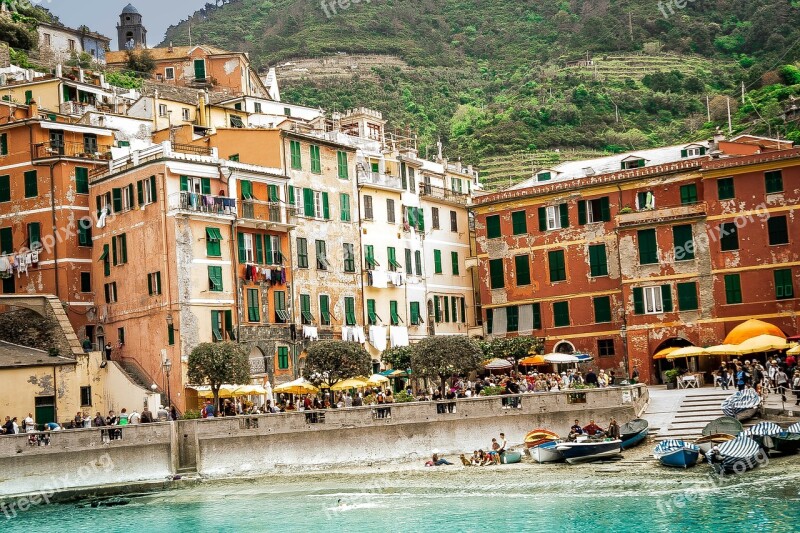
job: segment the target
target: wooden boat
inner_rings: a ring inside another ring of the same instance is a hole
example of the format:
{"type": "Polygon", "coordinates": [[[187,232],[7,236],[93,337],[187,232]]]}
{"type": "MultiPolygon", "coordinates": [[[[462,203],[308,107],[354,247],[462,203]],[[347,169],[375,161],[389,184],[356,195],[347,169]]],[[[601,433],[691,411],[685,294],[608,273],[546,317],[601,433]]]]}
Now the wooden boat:
{"type": "Polygon", "coordinates": [[[641,419],[634,419],[620,427],[620,431],[621,449],[624,450],[632,447],[642,442],[647,436],[649,432],[649,424],[647,420],[641,419]]]}
{"type": "Polygon", "coordinates": [[[522,455],[520,451],[510,450],[501,454],[501,464],[509,464],[520,463],[522,455]]]}
{"type": "Polygon", "coordinates": [[[556,447],[562,442],[560,441],[549,441],[529,449],[534,460],[539,463],[547,463],[564,461],[565,459],[562,453],[556,447]]]}
{"type": "Polygon", "coordinates": [[[746,389],[741,391],[736,392],[722,402],[721,407],[724,414],[739,420],[746,420],[754,416],[760,408],[762,399],[754,389],[746,389]]]}
{"type": "Polygon", "coordinates": [[[752,438],[746,435],[739,435],[734,439],[713,448],[706,457],[718,473],[741,473],[754,468],[767,461],[767,454],[752,438]]]}
{"type": "Polygon", "coordinates": [[[792,454],[797,453],[800,448],[800,433],[782,432],[776,435],[763,436],[763,446],[769,450],[786,454],[792,454]]]}
{"type": "Polygon", "coordinates": [[[558,440],[560,439],[559,435],[549,430],[543,429],[534,429],[526,435],[524,440],[526,448],[531,448],[539,445],[543,443],[558,440]]]}
{"type": "Polygon", "coordinates": [[[734,435],[722,433],[717,433],[710,435],[706,435],[695,440],[693,444],[697,445],[704,456],[707,455],[712,447],[734,439],[734,435]]]}
{"type": "Polygon", "coordinates": [[[740,434],[744,429],[740,421],[735,418],[727,416],[723,416],[716,419],[707,424],[702,431],[702,436],[708,436],[716,434],[724,434],[736,436],[740,434]]]}
{"type": "Polygon", "coordinates": [[[573,442],[562,442],[557,445],[556,449],[561,452],[567,462],[571,464],[594,461],[621,454],[621,450],[620,446],[622,441],[618,439],[612,440],[602,440],[596,441],[579,438],[579,441],[573,442]]]}
{"type": "Polygon", "coordinates": [[[654,457],[664,466],[687,468],[696,464],[699,458],[700,448],[696,445],[691,443],[687,443],[682,440],[676,439],[669,439],[661,442],[654,448],[654,457]]]}

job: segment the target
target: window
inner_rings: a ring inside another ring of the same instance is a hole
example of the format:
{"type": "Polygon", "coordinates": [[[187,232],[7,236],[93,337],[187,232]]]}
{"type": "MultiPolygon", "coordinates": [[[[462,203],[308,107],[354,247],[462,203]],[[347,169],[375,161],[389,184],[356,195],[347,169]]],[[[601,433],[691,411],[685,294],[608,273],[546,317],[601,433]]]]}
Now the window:
{"type": "Polygon", "coordinates": [[[489,261],[490,279],[490,285],[491,289],[499,289],[504,288],[504,272],[503,259],[493,259],[489,261]]]}
{"type": "Polygon", "coordinates": [[[348,160],[347,153],[343,151],[338,151],[337,153],[338,173],[338,177],[345,180],[349,179],[348,166],[348,160]]]}
{"type": "Polygon", "coordinates": [[[547,231],[569,227],[568,208],[567,204],[561,204],[557,206],[540,207],[538,210],[539,226],[540,231],[547,231]]]}
{"type": "Polygon", "coordinates": [[[158,109],[158,115],[161,117],[166,117],[168,112],[167,105],[165,104],[159,104],[158,109]]]}
{"type": "Polygon", "coordinates": [[[354,245],[351,243],[344,243],[343,246],[344,271],[350,273],[355,272],[355,262],[354,245]]]}
{"type": "Polygon", "coordinates": [[[679,311],[698,310],[697,284],[694,282],[677,283],[678,305],[679,311]]]}
{"type": "Polygon", "coordinates": [[[88,194],[89,190],[88,169],[84,167],[76,167],[75,171],[76,187],[76,193],[81,194],[88,194]]]}
{"type": "Polygon", "coordinates": [[[0,156],[7,156],[9,152],[8,149],[8,134],[6,133],[0,133],[0,156]]]}
{"type": "Polygon", "coordinates": [[[613,339],[598,339],[598,355],[601,357],[610,357],[615,355],[615,348],[613,339]]]}
{"type": "Polygon", "coordinates": [[[526,211],[516,211],[511,213],[512,225],[512,231],[513,235],[521,235],[527,233],[526,216],[526,211]]]}
{"type": "Polygon", "coordinates": [[[399,314],[398,309],[398,302],[391,299],[390,304],[390,324],[396,326],[403,322],[399,314]]]}
{"type": "Polygon", "coordinates": [[[774,271],[775,289],[776,299],[786,299],[793,298],[793,290],[792,269],[779,269],[774,271]]]}
{"type": "Polygon", "coordinates": [[[30,250],[38,250],[42,248],[41,239],[41,227],[39,222],[27,224],[27,228],[28,244],[30,250]]]}
{"type": "Polygon", "coordinates": [[[517,332],[519,328],[519,307],[515,306],[510,306],[506,308],[507,326],[507,332],[517,332]]]}
{"type": "Polygon", "coordinates": [[[91,278],[91,272],[80,272],[80,284],[82,293],[92,293],[91,278]]]}
{"type": "Polygon", "coordinates": [[[442,262],[441,251],[436,249],[434,251],[434,274],[443,274],[442,262]]]}
{"type": "Polygon", "coordinates": [[[254,102],[254,113],[260,114],[261,112],[262,114],[262,104],[259,102],[254,102]]]}
{"type": "Polygon", "coordinates": [[[638,192],[636,198],[636,210],[646,210],[655,209],[655,196],[650,190],[645,192],[638,192]]]}
{"type": "Polygon", "coordinates": [[[238,102],[234,104],[234,109],[240,111],[242,110],[242,103],[240,102],[238,102]]]}
{"type": "Polygon", "coordinates": [[[563,250],[557,250],[555,251],[548,252],[548,260],[550,276],[550,283],[564,281],[567,279],[566,273],[565,255],[563,250]]]}
{"type": "Polygon", "coordinates": [[[330,303],[330,299],[328,295],[320,295],[319,298],[320,320],[320,324],[323,326],[330,326],[331,324],[330,303]]]}
{"type": "Polygon", "coordinates": [[[182,108],[182,120],[185,121],[190,121],[190,110],[187,108],[182,108]]]}
{"type": "MultiPolygon", "coordinates": [[[[431,207],[432,221],[432,229],[440,229],[439,209],[436,207],[431,207]]],[[[493,217],[487,217],[487,228],[488,226],[489,218],[493,217]]],[[[498,226],[499,224],[499,216],[498,218],[498,226]]],[[[493,237],[488,237],[491,238],[493,237]]]]}
{"type": "Polygon", "coordinates": [[[424,212],[422,208],[407,206],[403,206],[403,217],[404,223],[409,227],[404,230],[409,232],[410,228],[414,228],[423,233],[425,229],[424,224],[424,212]]]}
{"type": "Polygon", "coordinates": [[[160,270],[159,272],[149,273],[148,276],[148,292],[150,296],[158,295],[162,295],[161,279],[160,270]]]}
{"type": "Polygon", "coordinates": [[[543,182],[548,181],[550,180],[552,175],[551,172],[540,172],[537,176],[537,182],[543,182]]]}
{"type": "Polygon", "coordinates": [[[542,328],[541,313],[541,304],[537,302],[532,304],[531,305],[532,309],[533,321],[533,330],[537,330],[542,328]]]}
{"type": "Polygon", "coordinates": [[[207,256],[214,257],[221,257],[221,244],[222,237],[219,229],[214,227],[205,227],[206,235],[206,248],[207,256]]]}
{"type": "Polygon", "coordinates": [[[593,302],[595,323],[606,323],[612,321],[610,296],[594,297],[593,302]]]}
{"type": "Polygon", "coordinates": [[[638,287],[633,289],[634,307],[635,314],[658,314],[664,312],[672,312],[672,296],[670,284],[661,286],[638,287]]]}
{"type": "Polygon", "coordinates": [[[405,252],[405,271],[407,275],[413,275],[413,274],[412,251],[406,247],[405,252]]]}
{"type": "Polygon", "coordinates": [[[0,202],[8,202],[11,200],[10,177],[9,175],[0,176],[0,202]]]}
{"type": "Polygon", "coordinates": [[[14,253],[13,236],[13,227],[6,227],[4,228],[0,228],[0,254],[10,254],[14,253]]]}
{"type": "Polygon", "coordinates": [[[75,51],[76,47],[76,41],[73,39],[68,39],[68,46],[70,51],[75,51]]]}
{"type": "Polygon", "coordinates": [[[689,147],[685,149],[681,150],[681,158],[694,157],[704,155],[706,151],[705,147],[699,146],[695,146],[693,147],[689,147]]]}
{"type": "Polygon", "coordinates": [[[487,309],[486,312],[486,316],[485,320],[486,330],[487,334],[491,334],[493,329],[493,310],[491,309],[487,309]]]}
{"type": "Polygon", "coordinates": [[[122,265],[127,263],[127,241],[126,234],[121,234],[121,235],[112,237],[112,251],[113,263],[115,266],[122,265]]]}
{"type": "Polygon", "coordinates": [[[718,198],[720,200],[734,199],[735,195],[734,180],[731,176],[726,178],[721,178],[717,180],[718,198]]]}
{"type": "Polygon", "coordinates": [[[284,115],[288,117],[292,117],[291,108],[287,107],[284,107],[284,115]]]}
{"type": "Polygon", "coordinates": [[[274,235],[264,235],[264,242],[265,248],[264,253],[265,263],[272,265],[284,265],[284,256],[281,251],[281,240],[280,236],[274,235]]]}
{"type": "Polygon", "coordinates": [[[171,80],[175,79],[175,71],[174,67],[166,67],[164,73],[164,78],[167,80],[171,80]]]}
{"type": "Polygon", "coordinates": [[[253,235],[248,233],[237,233],[238,243],[238,254],[240,263],[254,263],[256,254],[254,248],[253,235]]]}
{"type": "Polygon", "coordinates": [[[738,230],[735,223],[724,223],[720,225],[720,241],[721,251],[730,251],[739,249],[738,238],[738,230]]]}
{"type": "Polygon", "coordinates": [[[313,173],[321,174],[321,162],[320,147],[317,145],[310,145],[311,171],[313,173]]]}
{"type": "Polygon", "coordinates": [[[344,193],[340,193],[340,217],[341,221],[350,222],[351,218],[350,207],[350,198],[349,194],[344,193]]]}
{"type": "Polygon", "coordinates": [[[157,200],[157,194],[156,189],[155,176],[150,176],[149,178],[137,181],[137,197],[139,205],[141,206],[153,203],[157,200]]]}
{"type": "Polygon", "coordinates": [[[298,268],[309,268],[309,261],[307,243],[307,239],[298,237],[297,240],[297,248],[298,268]]]}
{"type": "Polygon", "coordinates": [[[128,184],[130,185],[120,188],[112,188],[112,205],[114,213],[124,212],[132,209],[134,200],[133,184],[128,184]]]}
{"type": "Polygon", "coordinates": [[[110,267],[109,248],[109,244],[103,244],[103,251],[100,257],[100,260],[103,261],[104,271],[105,276],[110,276],[110,267]]]}
{"type": "Polygon", "coordinates": [[[420,302],[410,302],[410,321],[411,325],[419,325],[424,323],[420,313],[420,302]]]}
{"type": "Polygon", "coordinates": [[[228,310],[222,311],[211,310],[212,340],[215,342],[219,342],[227,338],[231,340],[235,340],[235,333],[233,329],[232,311],[228,310]]]}
{"type": "Polygon", "coordinates": [[[637,234],[639,253],[639,259],[641,265],[658,263],[658,252],[656,236],[656,229],[647,229],[645,230],[639,230],[637,234]]]}
{"type": "Polygon", "coordinates": [[[589,256],[590,274],[592,277],[607,276],[608,274],[607,259],[606,248],[605,244],[601,244],[597,245],[589,245],[589,256]]]}
{"type": "Polygon", "coordinates": [[[393,199],[387,199],[387,222],[391,224],[395,223],[396,218],[395,207],[395,203],[393,199]]]}
{"type": "Polygon", "coordinates": [[[38,197],[37,170],[32,170],[24,173],[24,188],[25,198],[38,197]]]}
{"type": "Polygon", "coordinates": [[[290,141],[291,163],[291,168],[293,169],[302,170],[301,153],[301,146],[299,141],[293,141],[290,141]]]}
{"type": "Polygon", "coordinates": [[[223,292],[222,266],[208,266],[209,290],[213,292],[223,292]]]}
{"type": "Polygon", "coordinates": [[[768,218],[768,225],[769,245],[781,245],[789,243],[789,236],[786,216],[777,216],[768,218]]]}
{"type": "Polygon", "coordinates": [[[286,308],[285,291],[274,291],[275,323],[284,323],[288,322],[290,318],[288,312],[286,308]]]}
{"type": "Polygon", "coordinates": [[[355,299],[352,297],[344,297],[345,317],[345,321],[347,326],[352,326],[356,325],[355,304],[355,299]]]}
{"type": "Polygon", "coordinates": [[[244,128],[244,123],[241,116],[231,114],[229,118],[230,122],[230,127],[235,128],[244,128]]]}
{"type": "Polygon", "coordinates": [[[569,308],[568,302],[564,301],[562,302],[553,302],[554,327],[565,327],[570,325],[569,308]]]}
{"type": "Polygon", "coordinates": [[[311,302],[310,295],[306,294],[300,294],[300,308],[301,320],[302,324],[307,325],[311,325],[313,322],[313,316],[311,313],[311,302]]]}
{"type": "Polygon", "coordinates": [[[680,187],[680,191],[681,203],[683,205],[693,204],[698,202],[697,185],[695,184],[688,184],[680,187]]]}
{"type": "Polygon", "coordinates": [[[330,267],[330,263],[327,259],[326,248],[326,242],[323,240],[315,240],[316,256],[316,266],[318,270],[326,270],[330,267]]]}
{"type": "Polygon", "coordinates": [[[450,222],[451,232],[458,232],[457,214],[456,212],[451,210],[450,213],[450,222]]]}
{"type": "Polygon", "coordinates": [[[530,261],[528,255],[517,255],[514,259],[515,264],[516,282],[516,286],[522,286],[529,285],[531,281],[530,276],[530,261]]]}
{"type": "Polygon", "coordinates": [[[421,276],[423,275],[422,264],[422,255],[420,250],[414,252],[415,260],[415,272],[417,276],[421,276]]]}
{"type": "Polygon", "coordinates": [[[285,346],[279,346],[277,351],[278,355],[278,370],[285,370],[289,369],[289,348],[285,346]]]}
{"type": "Polygon", "coordinates": [[[611,220],[610,213],[610,201],[608,197],[604,197],[596,199],[581,201],[578,202],[578,223],[582,225],[587,223],[606,222],[611,220]]]}
{"type": "Polygon", "coordinates": [[[389,271],[396,272],[401,266],[397,260],[395,247],[387,247],[387,252],[389,271]]]}
{"type": "Polygon", "coordinates": [[[459,255],[457,251],[452,251],[451,253],[452,271],[453,276],[458,276],[460,275],[459,270],[460,272],[459,265],[459,255]]]}
{"type": "Polygon", "coordinates": [[[366,268],[369,270],[372,270],[381,265],[376,261],[374,253],[374,245],[365,245],[365,254],[364,252],[366,268]]]}
{"type": "Polygon", "coordinates": [[[742,303],[742,294],[739,274],[724,275],[724,281],[726,297],[726,304],[738,304],[742,303]]]}
{"type": "Polygon", "coordinates": [[[487,237],[490,239],[497,238],[501,237],[500,215],[492,215],[486,217],[487,233],[487,237]]]}
{"type": "Polygon", "coordinates": [[[81,407],[92,407],[92,399],[91,386],[81,386],[80,391],[81,407]]]}
{"type": "Polygon", "coordinates": [[[373,209],[372,196],[368,195],[364,195],[363,200],[364,198],[364,218],[368,220],[373,220],[373,209]]]}
{"type": "Polygon", "coordinates": [[[442,299],[443,308],[444,312],[444,322],[449,323],[450,321],[450,306],[449,297],[447,296],[443,296],[442,299]]]}
{"type": "Polygon", "coordinates": [[[633,169],[643,167],[647,164],[645,159],[630,159],[621,162],[621,169],[624,170],[633,169]]]}
{"type": "Polygon", "coordinates": [[[765,186],[767,194],[782,192],[783,191],[782,172],[781,170],[765,172],[765,186]]]}
{"type": "Polygon", "coordinates": [[[679,225],[673,227],[674,253],[676,262],[677,261],[691,260],[695,258],[695,248],[693,239],[692,226],[690,225],[679,225]]]}
{"type": "Polygon", "coordinates": [[[105,303],[109,304],[117,302],[117,287],[116,282],[112,282],[104,284],[104,289],[105,303]]]}
{"type": "Polygon", "coordinates": [[[329,201],[327,192],[322,192],[307,188],[303,188],[303,214],[305,217],[322,219],[330,219],[329,201]]]}
{"type": "Polygon", "coordinates": [[[97,136],[92,134],[84,134],[83,138],[84,150],[85,154],[96,154],[98,151],[98,147],[97,136]]]}
{"type": "Polygon", "coordinates": [[[168,346],[169,345],[171,346],[175,344],[175,334],[174,325],[170,324],[167,327],[168,346]]]}

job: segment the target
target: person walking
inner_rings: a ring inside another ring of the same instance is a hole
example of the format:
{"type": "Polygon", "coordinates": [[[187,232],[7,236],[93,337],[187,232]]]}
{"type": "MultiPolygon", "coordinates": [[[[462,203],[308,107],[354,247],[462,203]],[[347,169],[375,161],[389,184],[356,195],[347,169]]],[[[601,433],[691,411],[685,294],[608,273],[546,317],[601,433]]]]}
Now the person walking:
{"type": "Polygon", "coordinates": [[[719,374],[720,382],[722,390],[729,390],[729,382],[730,378],[726,364],[722,363],[719,370],[719,374]]]}
{"type": "Polygon", "coordinates": [[[788,385],[789,379],[785,371],[781,367],[776,374],[776,380],[778,393],[781,395],[782,402],[786,402],[786,389],[788,385]]]}

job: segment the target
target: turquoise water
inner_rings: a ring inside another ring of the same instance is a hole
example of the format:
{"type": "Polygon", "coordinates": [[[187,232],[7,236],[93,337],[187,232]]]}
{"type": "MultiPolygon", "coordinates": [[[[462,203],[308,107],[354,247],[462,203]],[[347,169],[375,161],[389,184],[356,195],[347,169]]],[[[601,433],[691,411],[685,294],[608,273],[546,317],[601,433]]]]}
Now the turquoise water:
{"type": "Polygon", "coordinates": [[[149,533],[199,532],[318,531],[454,532],[469,531],[711,531],[718,533],[752,530],[765,531],[797,531],[800,527],[800,462],[792,460],[719,483],[701,466],[687,473],[649,465],[620,472],[606,466],[517,465],[466,469],[457,466],[426,470],[280,476],[238,481],[214,481],[195,486],[133,498],[127,506],[107,508],[78,508],[75,504],[43,505],[6,520],[0,513],[0,532],[118,532],[145,531],[149,533]]]}

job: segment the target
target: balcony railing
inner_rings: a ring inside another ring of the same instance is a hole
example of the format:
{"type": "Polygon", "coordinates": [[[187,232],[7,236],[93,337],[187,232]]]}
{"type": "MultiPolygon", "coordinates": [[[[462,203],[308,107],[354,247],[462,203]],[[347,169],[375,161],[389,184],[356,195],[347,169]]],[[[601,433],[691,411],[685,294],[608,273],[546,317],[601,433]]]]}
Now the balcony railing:
{"type": "Polygon", "coordinates": [[[170,195],[169,200],[170,209],[176,209],[196,213],[221,216],[236,216],[236,199],[226,197],[207,195],[185,191],[182,191],[178,193],[170,195]]]}
{"type": "Polygon", "coordinates": [[[190,154],[204,156],[212,156],[212,149],[208,147],[176,143],[172,143],[172,151],[175,152],[190,154]]]}
{"type": "Polygon", "coordinates": [[[400,177],[394,176],[376,172],[363,172],[359,174],[358,180],[359,184],[369,184],[382,187],[402,190],[402,183],[400,177]]]}
{"type": "Polygon", "coordinates": [[[296,223],[296,207],[277,202],[269,202],[251,199],[249,200],[240,200],[241,210],[241,218],[249,220],[288,225],[292,225],[296,223]]]}
{"type": "Polygon", "coordinates": [[[701,217],[705,217],[707,213],[707,206],[706,202],[698,202],[696,203],[674,206],[662,207],[654,209],[642,209],[628,213],[621,213],[616,216],[618,226],[622,227],[653,224],[701,217]]]}
{"type": "Polygon", "coordinates": [[[89,111],[96,111],[97,109],[95,106],[87,103],[83,103],[70,101],[59,104],[59,110],[61,114],[74,115],[78,115],[82,116],[89,111]]]}
{"type": "Polygon", "coordinates": [[[420,182],[419,185],[420,195],[466,205],[469,199],[469,195],[464,193],[450,190],[445,188],[434,186],[420,182]]]}
{"type": "Polygon", "coordinates": [[[106,161],[111,159],[111,147],[108,145],[95,145],[76,142],[51,142],[41,143],[33,145],[33,159],[45,159],[62,157],[79,158],[106,161]]]}

